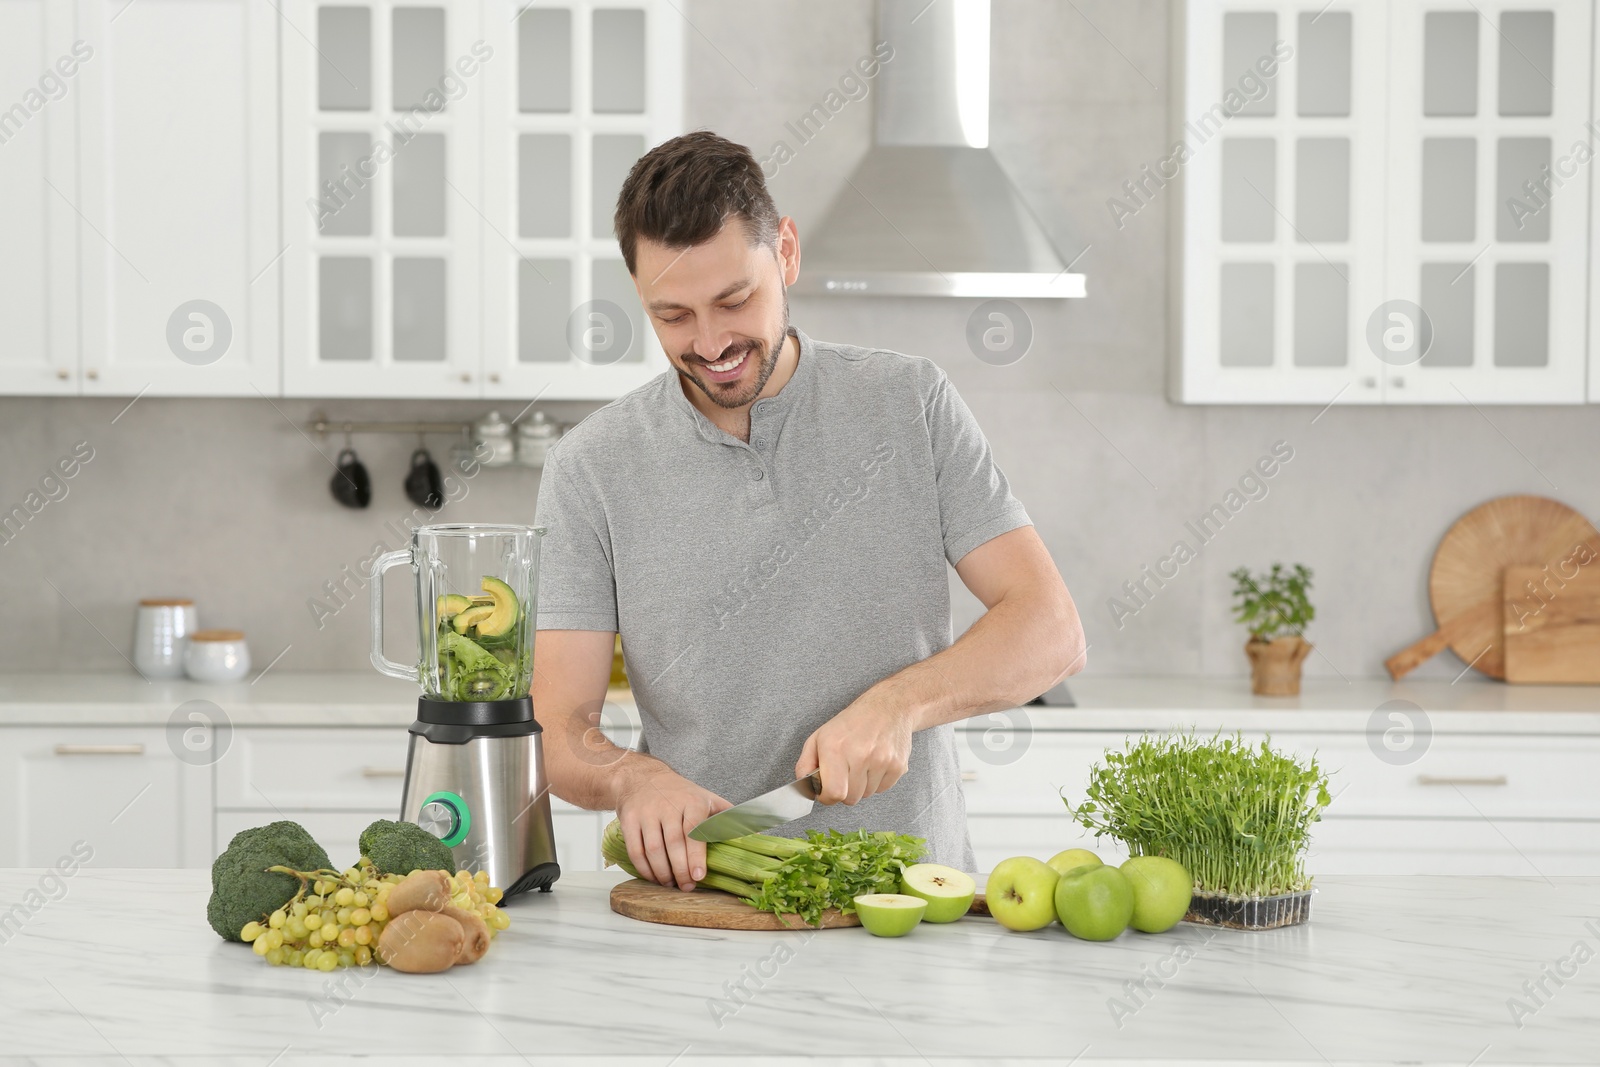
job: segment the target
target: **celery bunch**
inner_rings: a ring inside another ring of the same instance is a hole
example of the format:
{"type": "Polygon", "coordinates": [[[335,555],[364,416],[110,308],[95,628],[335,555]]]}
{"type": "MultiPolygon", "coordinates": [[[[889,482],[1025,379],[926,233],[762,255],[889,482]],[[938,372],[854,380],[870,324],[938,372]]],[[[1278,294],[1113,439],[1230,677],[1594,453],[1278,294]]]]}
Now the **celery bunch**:
{"type": "MultiPolygon", "coordinates": [[[[707,874],[697,884],[729,893],[779,917],[796,914],[812,927],[820,925],[822,913],[832,907],[846,914],[853,913],[856,895],[898,892],[903,867],[918,861],[924,853],[924,839],[887,832],[829,830],[825,832],[810,831],[804,840],[766,835],[752,835],[707,846],[707,874]]],[[[640,877],[630,862],[618,820],[611,820],[602,837],[602,853],[608,865],[616,865],[635,877],[640,877]]]]}

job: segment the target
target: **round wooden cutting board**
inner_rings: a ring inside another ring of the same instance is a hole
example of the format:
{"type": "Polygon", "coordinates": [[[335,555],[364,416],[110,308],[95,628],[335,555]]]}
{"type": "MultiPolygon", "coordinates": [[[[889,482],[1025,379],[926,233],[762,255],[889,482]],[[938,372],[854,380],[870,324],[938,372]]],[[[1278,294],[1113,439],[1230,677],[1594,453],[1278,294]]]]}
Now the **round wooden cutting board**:
{"type": "MultiPolygon", "coordinates": [[[[610,894],[610,905],[613,911],[624,916],[653,923],[709,929],[764,931],[801,930],[814,929],[798,916],[786,916],[788,926],[772,913],[758,910],[731,895],[715,890],[698,889],[690,893],[638,879],[632,879],[615,885],[610,894]]],[[[821,929],[860,926],[859,918],[830,909],[822,914],[821,929]]]]}
{"type": "Polygon", "coordinates": [[[1467,512],[1447,531],[1436,550],[1429,577],[1430,599],[1436,623],[1442,628],[1453,620],[1462,620],[1448,645],[1456,655],[1489,677],[1505,678],[1503,638],[1503,571],[1508,567],[1525,565],[1542,566],[1567,558],[1578,544],[1600,536],[1595,527],[1578,512],[1554,500],[1529,494],[1494,499],[1467,512]]]}

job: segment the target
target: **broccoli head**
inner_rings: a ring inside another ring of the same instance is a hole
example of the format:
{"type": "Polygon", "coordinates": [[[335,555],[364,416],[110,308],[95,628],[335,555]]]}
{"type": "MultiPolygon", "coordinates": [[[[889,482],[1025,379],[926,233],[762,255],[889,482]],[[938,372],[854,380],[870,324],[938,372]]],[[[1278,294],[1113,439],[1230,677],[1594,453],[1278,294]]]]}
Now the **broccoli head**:
{"type": "Polygon", "coordinates": [[[241,929],[250,921],[261,921],[294,898],[301,885],[297,877],[266,869],[273,866],[286,866],[302,872],[330,868],[329,856],[300,824],[291,821],[279,821],[238,832],[212,865],[212,892],[207,909],[208,922],[224,940],[241,941],[241,929]]]}
{"type": "Polygon", "coordinates": [[[442,870],[454,874],[457,869],[451,849],[437,837],[413,823],[380,820],[369,825],[359,836],[360,853],[372,862],[379,872],[406,875],[415,870],[442,870]]]}

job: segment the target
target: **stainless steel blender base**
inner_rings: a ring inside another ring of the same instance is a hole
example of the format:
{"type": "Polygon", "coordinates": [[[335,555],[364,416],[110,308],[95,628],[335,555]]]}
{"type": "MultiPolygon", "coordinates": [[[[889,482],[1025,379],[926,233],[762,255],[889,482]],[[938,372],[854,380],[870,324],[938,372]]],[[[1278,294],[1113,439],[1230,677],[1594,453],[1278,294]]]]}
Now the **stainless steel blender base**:
{"type": "Polygon", "coordinates": [[[537,887],[547,892],[559,876],[548,792],[538,731],[516,736],[479,736],[458,744],[432,742],[412,729],[400,818],[423,826],[451,847],[458,868],[487,871],[490,883],[503,888],[508,897],[537,887]]]}

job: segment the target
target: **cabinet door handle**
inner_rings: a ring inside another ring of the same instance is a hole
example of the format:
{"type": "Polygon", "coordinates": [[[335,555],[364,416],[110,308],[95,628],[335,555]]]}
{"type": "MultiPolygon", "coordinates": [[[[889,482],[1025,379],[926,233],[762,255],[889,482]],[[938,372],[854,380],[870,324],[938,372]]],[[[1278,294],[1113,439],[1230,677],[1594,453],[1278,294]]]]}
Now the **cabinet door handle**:
{"type": "Polygon", "coordinates": [[[960,772],[960,780],[963,782],[972,782],[978,780],[978,772],[974,770],[964,770],[960,772]]]}
{"type": "Polygon", "coordinates": [[[1417,783],[1423,786],[1478,786],[1499,787],[1508,785],[1508,777],[1503,774],[1490,776],[1438,777],[1424,774],[1418,776],[1417,783]]]}
{"type": "Polygon", "coordinates": [[[361,770],[364,778],[397,778],[404,777],[405,772],[403,768],[393,768],[365,766],[361,770]]]}
{"type": "Polygon", "coordinates": [[[139,756],[144,754],[144,747],[142,743],[127,744],[58,744],[54,746],[54,753],[59,756],[96,755],[128,755],[139,756]]]}

